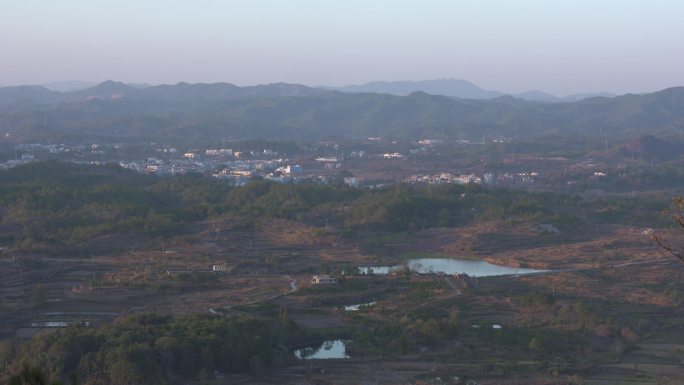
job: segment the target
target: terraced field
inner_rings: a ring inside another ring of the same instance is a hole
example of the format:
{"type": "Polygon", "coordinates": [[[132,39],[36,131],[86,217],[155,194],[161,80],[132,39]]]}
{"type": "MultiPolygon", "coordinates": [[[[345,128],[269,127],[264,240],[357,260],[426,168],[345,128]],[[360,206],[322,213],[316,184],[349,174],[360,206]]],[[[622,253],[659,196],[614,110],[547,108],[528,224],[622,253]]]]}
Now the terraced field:
{"type": "Polygon", "coordinates": [[[600,366],[600,372],[586,380],[585,385],[592,385],[676,385],[684,383],[684,328],[679,327],[660,332],[637,343],[633,349],[623,357],[619,362],[600,366]]]}

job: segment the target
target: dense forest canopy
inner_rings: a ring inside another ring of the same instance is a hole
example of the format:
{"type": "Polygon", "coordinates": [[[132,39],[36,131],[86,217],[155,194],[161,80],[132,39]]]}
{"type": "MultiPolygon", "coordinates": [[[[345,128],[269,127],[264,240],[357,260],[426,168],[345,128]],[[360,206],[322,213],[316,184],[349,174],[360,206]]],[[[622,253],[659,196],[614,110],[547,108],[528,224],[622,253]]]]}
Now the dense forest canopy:
{"type": "Polygon", "coordinates": [[[357,231],[395,232],[412,231],[435,227],[458,227],[481,221],[497,219],[551,223],[560,228],[570,228],[589,222],[616,223],[653,226],[662,223],[657,211],[666,205],[658,200],[614,196],[590,200],[562,193],[538,193],[470,185],[399,185],[377,190],[358,189],[341,185],[279,184],[258,179],[241,187],[234,187],[224,182],[198,174],[189,174],[163,178],[138,174],[115,165],[98,166],[55,162],[37,162],[0,172],[0,209],[2,232],[0,243],[25,251],[54,252],[65,250],[83,253],[97,251],[99,237],[112,235],[142,239],[177,236],[188,232],[190,224],[213,218],[241,216],[257,220],[261,218],[281,218],[301,221],[312,226],[321,226],[326,222],[351,234],[357,231]]]}
{"type": "Polygon", "coordinates": [[[54,377],[63,378],[76,374],[78,378],[88,379],[88,384],[116,385],[135,384],[168,384],[171,379],[210,378],[215,370],[225,373],[257,372],[262,368],[272,363],[275,345],[285,343],[293,331],[284,326],[250,318],[240,318],[226,319],[195,315],[176,318],[154,314],[140,314],[119,318],[114,324],[95,329],[74,327],[53,333],[45,333],[33,339],[22,347],[14,362],[18,364],[27,363],[45,370],[54,377]]]}

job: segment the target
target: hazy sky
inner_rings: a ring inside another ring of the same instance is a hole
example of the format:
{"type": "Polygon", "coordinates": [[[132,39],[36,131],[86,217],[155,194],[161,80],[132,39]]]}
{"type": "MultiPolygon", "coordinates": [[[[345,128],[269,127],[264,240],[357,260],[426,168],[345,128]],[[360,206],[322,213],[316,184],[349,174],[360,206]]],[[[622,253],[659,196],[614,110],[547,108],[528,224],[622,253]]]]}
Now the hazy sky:
{"type": "Polygon", "coordinates": [[[595,91],[633,92],[652,91],[684,83],[684,0],[442,0],[17,0],[0,0],[0,85],[33,84],[60,80],[100,81],[110,79],[140,83],[212,82],[223,81],[243,85],[283,81],[313,85],[344,85],[379,80],[417,80],[441,78],[462,78],[486,88],[514,92],[537,89],[560,94],[595,91]]]}

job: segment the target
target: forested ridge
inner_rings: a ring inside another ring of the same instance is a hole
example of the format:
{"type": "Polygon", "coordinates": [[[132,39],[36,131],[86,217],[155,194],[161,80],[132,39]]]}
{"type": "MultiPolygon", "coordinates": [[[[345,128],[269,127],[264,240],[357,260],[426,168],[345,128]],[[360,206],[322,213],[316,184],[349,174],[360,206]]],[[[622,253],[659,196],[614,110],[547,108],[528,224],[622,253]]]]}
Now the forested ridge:
{"type": "Polygon", "coordinates": [[[365,138],[373,136],[413,140],[424,137],[442,137],[447,134],[450,139],[480,140],[484,136],[529,138],[552,134],[597,136],[598,132],[615,136],[676,132],[684,126],[683,104],[684,88],[675,87],[644,95],[625,95],[612,98],[598,97],[567,103],[538,103],[507,96],[486,100],[462,99],[417,92],[402,96],[374,93],[345,93],[309,88],[301,85],[277,84],[242,88],[228,84],[185,84],[156,86],[140,89],[109,81],[89,89],[70,93],[53,92],[41,87],[0,87],[0,129],[25,140],[74,140],[78,138],[129,140],[161,138],[178,141],[194,140],[274,138],[280,139],[365,138]]]}
{"type": "Polygon", "coordinates": [[[59,331],[46,333],[35,337],[21,347],[12,363],[18,367],[24,364],[42,369],[46,375],[57,378],[75,377],[90,385],[167,384],[176,379],[206,379],[214,376],[214,371],[225,373],[257,373],[272,363],[275,350],[279,344],[286,344],[297,328],[289,324],[263,321],[251,318],[233,318],[229,319],[197,315],[176,317],[153,314],[139,314],[119,318],[114,324],[96,328],[86,328],[74,327],[59,331]]]}
{"type": "Polygon", "coordinates": [[[97,251],[97,240],[102,237],[121,237],[140,240],[187,235],[191,230],[189,225],[209,219],[233,216],[248,217],[252,220],[279,218],[300,221],[312,226],[322,226],[326,221],[351,236],[358,231],[393,232],[413,231],[435,227],[458,227],[481,221],[497,219],[551,223],[560,228],[569,229],[590,222],[654,226],[664,222],[657,212],[667,204],[659,200],[615,196],[591,200],[563,193],[538,193],[470,185],[400,185],[376,190],[351,188],[344,185],[280,184],[258,179],[242,187],[234,187],[224,182],[198,174],[189,174],[172,177],[160,177],[138,174],[115,165],[95,166],[50,161],[33,163],[0,173],[0,244],[20,250],[53,253],[63,251],[85,253],[97,251]]]}

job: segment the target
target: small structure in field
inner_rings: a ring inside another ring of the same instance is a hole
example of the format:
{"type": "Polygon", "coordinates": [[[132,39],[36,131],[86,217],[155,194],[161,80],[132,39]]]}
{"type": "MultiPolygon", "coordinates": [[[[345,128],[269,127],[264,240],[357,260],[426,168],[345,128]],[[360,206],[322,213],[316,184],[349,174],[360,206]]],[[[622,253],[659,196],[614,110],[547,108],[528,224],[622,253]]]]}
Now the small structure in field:
{"type": "Polygon", "coordinates": [[[331,277],[327,275],[314,275],[311,280],[311,283],[315,285],[320,285],[335,284],[336,282],[335,278],[331,277]]]}
{"type": "Polygon", "coordinates": [[[215,272],[229,272],[230,270],[226,263],[222,263],[224,264],[216,264],[212,265],[212,271],[215,272]]]}

